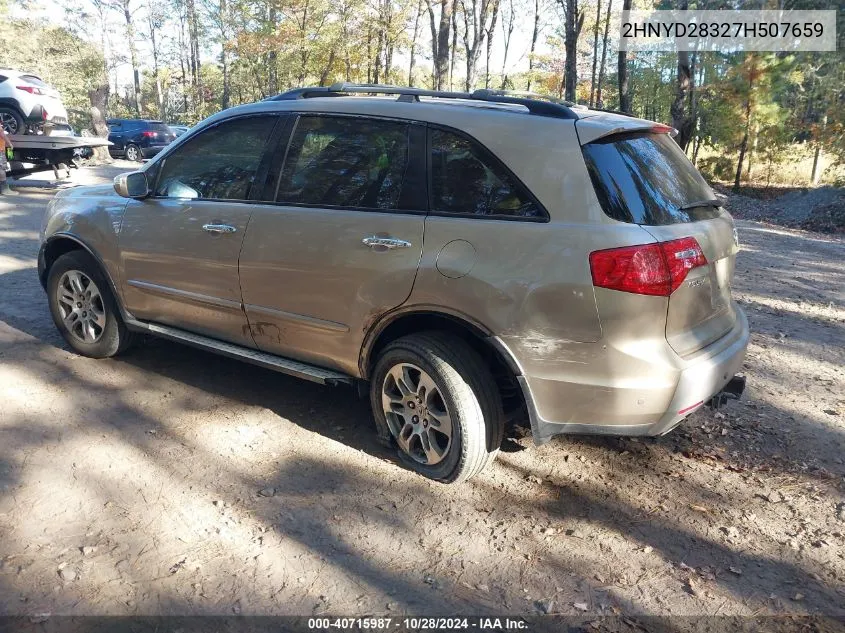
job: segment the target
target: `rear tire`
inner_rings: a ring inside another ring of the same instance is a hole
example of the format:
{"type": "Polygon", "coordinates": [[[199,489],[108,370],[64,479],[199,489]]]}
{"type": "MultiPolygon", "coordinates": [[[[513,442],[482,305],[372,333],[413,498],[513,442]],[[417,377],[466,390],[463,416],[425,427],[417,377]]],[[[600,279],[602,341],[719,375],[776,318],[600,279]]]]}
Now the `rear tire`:
{"type": "Polygon", "coordinates": [[[94,358],[105,358],[114,356],[126,350],[132,344],[133,336],[123,321],[108,280],[95,259],[85,251],[75,250],[60,256],[50,268],[47,280],[48,303],[56,327],[73,350],[82,355],[94,358]]]}
{"type": "Polygon", "coordinates": [[[465,481],[476,475],[495,459],[502,441],[504,422],[501,400],[494,379],[478,354],[460,338],[446,332],[426,332],[403,337],[389,344],[380,355],[375,367],[370,385],[371,405],[379,427],[388,429],[402,462],[416,472],[432,479],[446,483],[465,481]]]}
{"type": "Polygon", "coordinates": [[[9,135],[26,134],[26,128],[24,120],[21,114],[14,108],[7,106],[2,106],[0,109],[0,123],[9,135]]]}
{"type": "Polygon", "coordinates": [[[142,154],[140,150],[136,145],[132,144],[128,144],[125,149],[125,156],[127,160],[135,162],[141,162],[143,158],[142,154]]]}

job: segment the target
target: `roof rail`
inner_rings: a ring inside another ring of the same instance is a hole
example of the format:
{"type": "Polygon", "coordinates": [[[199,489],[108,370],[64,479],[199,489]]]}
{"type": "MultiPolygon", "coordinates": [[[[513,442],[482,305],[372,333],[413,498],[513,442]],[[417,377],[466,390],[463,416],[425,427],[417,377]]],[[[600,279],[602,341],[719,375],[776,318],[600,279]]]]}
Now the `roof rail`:
{"type": "Polygon", "coordinates": [[[431,90],[419,88],[374,84],[360,84],[342,82],[327,86],[294,89],[266,99],[267,100],[291,100],[316,97],[335,97],[350,94],[396,94],[403,101],[419,101],[419,97],[427,97],[451,99],[462,99],[524,106],[531,114],[564,119],[578,119],[577,114],[573,110],[574,105],[554,98],[534,93],[528,93],[483,89],[475,90],[473,93],[431,90]]]}

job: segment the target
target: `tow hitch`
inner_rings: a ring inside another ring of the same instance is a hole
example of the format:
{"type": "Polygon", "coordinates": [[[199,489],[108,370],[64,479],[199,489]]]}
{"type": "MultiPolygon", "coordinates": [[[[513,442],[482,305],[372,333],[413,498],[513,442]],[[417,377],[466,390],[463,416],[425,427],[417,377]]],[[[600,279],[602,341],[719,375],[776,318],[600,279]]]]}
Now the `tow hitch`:
{"type": "Polygon", "coordinates": [[[713,409],[717,409],[725,405],[728,399],[739,399],[744,391],[746,384],[746,377],[742,376],[734,376],[719,393],[715,394],[706,404],[713,409]]]}

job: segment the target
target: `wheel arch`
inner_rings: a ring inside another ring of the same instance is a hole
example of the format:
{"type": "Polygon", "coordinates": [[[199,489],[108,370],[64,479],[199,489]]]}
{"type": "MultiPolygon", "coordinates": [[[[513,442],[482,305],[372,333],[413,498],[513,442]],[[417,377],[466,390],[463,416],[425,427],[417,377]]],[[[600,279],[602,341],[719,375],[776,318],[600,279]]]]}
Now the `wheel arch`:
{"type": "Polygon", "coordinates": [[[38,256],[38,274],[42,287],[47,288],[47,281],[50,269],[57,259],[63,255],[73,251],[83,251],[93,258],[108,282],[111,291],[122,317],[126,320],[132,317],[124,310],[118,288],[103,261],[92,248],[77,236],[65,233],[58,233],[51,236],[41,245],[38,256]]]}
{"type": "Polygon", "coordinates": [[[12,109],[16,111],[24,120],[26,117],[21,108],[19,103],[16,99],[8,97],[0,97],[0,107],[4,107],[12,109]]]}
{"type": "Polygon", "coordinates": [[[508,416],[512,418],[516,411],[527,412],[524,395],[517,378],[522,372],[520,365],[506,345],[485,326],[467,315],[440,307],[414,306],[391,312],[371,327],[363,343],[359,361],[359,370],[363,379],[369,380],[381,350],[391,342],[403,336],[417,332],[430,331],[447,331],[458,335],[470,345],[482,358],[493,374],[508,416]]]}

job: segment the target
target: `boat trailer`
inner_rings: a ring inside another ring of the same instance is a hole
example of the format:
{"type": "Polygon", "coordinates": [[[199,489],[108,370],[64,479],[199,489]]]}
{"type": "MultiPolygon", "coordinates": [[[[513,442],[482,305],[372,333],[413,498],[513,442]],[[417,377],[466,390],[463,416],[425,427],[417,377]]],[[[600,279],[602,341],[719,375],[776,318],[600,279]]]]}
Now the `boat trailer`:
{"type": "Polygon", "coordinates": [[[10,138],[14,149],[13,158],[9,160],[9,168],[8,175],[15,177],[52,169],[57,180],[60,178],[59,171],[66,171],[66,177],[70,177],[70,167],[79,167],[80,150],[87,148],[107,147],[113,144],[107,140],[99,137],[57,136],[40,135],[11,135],[10,138]]]}

